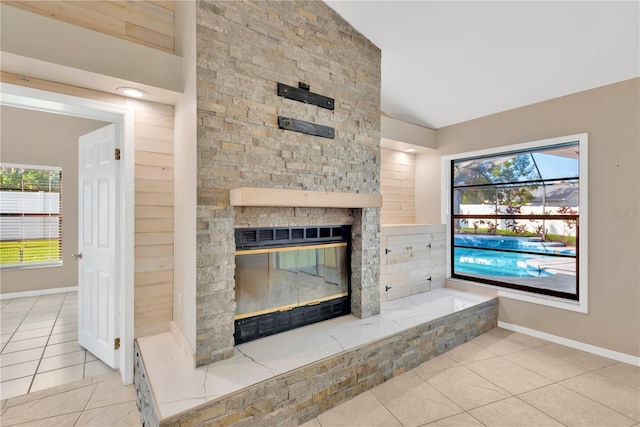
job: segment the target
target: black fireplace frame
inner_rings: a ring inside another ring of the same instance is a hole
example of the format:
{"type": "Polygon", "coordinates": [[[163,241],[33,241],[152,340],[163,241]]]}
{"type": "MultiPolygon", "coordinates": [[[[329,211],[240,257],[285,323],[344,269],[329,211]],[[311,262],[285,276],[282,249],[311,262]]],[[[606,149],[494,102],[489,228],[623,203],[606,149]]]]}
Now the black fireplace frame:
{"type": "MultiPolygon", "coordinates": [[[[347,295],[312,304],[295,307],[285,311],[279,311],[236,319],[234,329],[234,341],[236,345],[271,335],[349,314],[351,313],[351,275],[349,273],[347,287],[348,291],[347,295]]],[[[239,228],[235,230],[236,251],[270,247],[282,247],[315,245],[329,243],[347,243],[347,269],[351,272],[351,225],[346,225],[332,226],[273,227],[265,228],[239,228]]]]}

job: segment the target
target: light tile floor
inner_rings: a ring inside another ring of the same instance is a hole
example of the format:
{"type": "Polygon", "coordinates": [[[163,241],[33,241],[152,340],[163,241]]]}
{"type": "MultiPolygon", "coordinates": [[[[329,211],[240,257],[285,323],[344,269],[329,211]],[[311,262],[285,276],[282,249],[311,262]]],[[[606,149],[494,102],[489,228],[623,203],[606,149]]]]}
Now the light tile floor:
{"type": "Polygon", "coordinates": [[[141,426],[139,419],[140,415],[136,405],[136,397],[134,385],[123,386],[119,373],[111,372],[60,386],[30,393],[1,401],[0,425],[4,427],[12,426],[45,427],[61,426],[92,427],[120,426],[125,427],[137,427],[141,426]]]}
{"type": "Polygon", "coordinates": [[[332,409],[303,425],[304,427],[375,426],[517,426],[588,426],[601,427],[624,426],[640,426],[640,368],[499,328],[480,336],[332,409]]]}
{"type": "Polygon", "coordinates": [[[34,297],[15,298],[1,301],[0,346],[0,398],[5,399],[49,388],[113,371],[113,370],[77,344],[77,292],[71,292],[34,297]]]}
{"type": "MultiPolygon", "coordinates": [[[[303,427],[356,426],[579,426],[640,426],[640,368],[498,328],[489,332],[322,414],[303,427]]],[[[0,424],[4,426],[20,425],[37,426],[139,426],[139,414],[135,404],[135,392],[132,386],[122,387],[118,373],[112,372],[57,387],[2,400],[0,424]]],[[[2,314],[8,303],[2,301],[2,314]]]]}

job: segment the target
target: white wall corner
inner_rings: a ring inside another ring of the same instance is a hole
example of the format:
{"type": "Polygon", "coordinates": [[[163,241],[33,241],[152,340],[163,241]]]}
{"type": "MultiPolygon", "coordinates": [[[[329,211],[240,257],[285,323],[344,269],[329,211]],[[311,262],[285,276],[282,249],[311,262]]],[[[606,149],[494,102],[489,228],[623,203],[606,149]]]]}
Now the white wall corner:
{"type": "Polygon", "coordinates": [[[176,51],[180,52],[184,58],[182,71],[184,92],[175,104],[174,149],[175,188],[174,195],[174,276],[173,321],[190,348],[195,348],[196,342],[196,243],[197,168],[197,87],[196,64],[196,2],[176,2],[176,51]]]}
{"type": "Polygon", "coordinates": [[[182,332],[172,320],[170,323],[170,328],[171,332],[174,336],[179,345],[182,352],[191,360],[193,369],[197,368],[196,367],[196,356],[195,351],[192,346],[191,346],[182,332]]]}

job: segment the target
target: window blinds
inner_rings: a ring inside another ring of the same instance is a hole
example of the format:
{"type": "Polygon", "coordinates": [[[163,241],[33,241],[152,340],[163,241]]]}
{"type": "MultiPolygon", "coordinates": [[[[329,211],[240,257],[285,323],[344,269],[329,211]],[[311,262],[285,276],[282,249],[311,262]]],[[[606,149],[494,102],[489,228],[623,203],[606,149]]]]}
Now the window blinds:
{"type": "Polygon", "coordinates": [[[6,164],[0,164],[0,268],[14,268],[53,265],[60,265],[62,261],[62,169],[58,167],[6,164]]]}

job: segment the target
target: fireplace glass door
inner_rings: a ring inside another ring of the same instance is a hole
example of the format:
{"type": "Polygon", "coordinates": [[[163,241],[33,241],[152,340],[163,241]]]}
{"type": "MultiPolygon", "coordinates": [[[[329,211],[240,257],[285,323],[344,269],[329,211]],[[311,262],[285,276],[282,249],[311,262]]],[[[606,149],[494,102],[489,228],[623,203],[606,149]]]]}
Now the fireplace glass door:
{"type": "Polygon", "coordinates": [[[313,305],[336,298],[348,296],[348,289],[347,243],[331,243],[318,245],[253,249],[236,251],[236,278],[235,282],[236,304],[236,320],[273,312],[290,310],[297,307],[313,305]]]}

